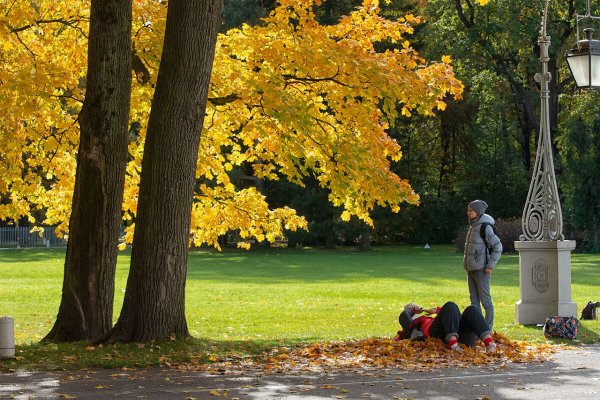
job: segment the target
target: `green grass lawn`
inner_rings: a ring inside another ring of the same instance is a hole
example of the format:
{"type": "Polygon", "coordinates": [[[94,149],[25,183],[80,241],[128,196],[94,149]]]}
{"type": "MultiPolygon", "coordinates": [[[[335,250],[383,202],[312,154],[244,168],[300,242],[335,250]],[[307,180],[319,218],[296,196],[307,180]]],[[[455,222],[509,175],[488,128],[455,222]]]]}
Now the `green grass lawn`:
{"type": "MultiPolygon", "coordinates": [[[[453,300],[463,307],[469,304],[465,273],[462,268],[462,255],[449,245],[430,248],[404,247],[379,247],[371,252],[360,252],[354,249],[320,250],[259,249],[248,252],[242,250],[210,251],[194,251],[190,253],[186,298],[188,325],[196,343],[208,344],[215,353],[239,345],[251,352],[272,345],[393,336],[398,328],[397,316],[402,306],[411,301],[427,307],[453,300]]],[[[50,330],[60,302],[64,255],[64,250],[0,250],[0,314],[15,318],[15,338],[19,349],[40,348],[36,343],[50,330]]],[[[518,254],[504,254],[492,278],[492,293],[496,309],[495,330],[515,340],[544,341],[540,328],[515,324],[515,303],[519,298],[518,254]]],[[[600,255],[573,254],[572,281],[573,299],[581,309],[588,300],[600,301],[598,294],[600,255]]],[[[124,294],[130,255],[126,252],[119,256],[116,285],[115,320],[119,312],[124,294]]],[[[580,338],[583,343],[600,341],[600,321],[583,321],[580,338]]]]}

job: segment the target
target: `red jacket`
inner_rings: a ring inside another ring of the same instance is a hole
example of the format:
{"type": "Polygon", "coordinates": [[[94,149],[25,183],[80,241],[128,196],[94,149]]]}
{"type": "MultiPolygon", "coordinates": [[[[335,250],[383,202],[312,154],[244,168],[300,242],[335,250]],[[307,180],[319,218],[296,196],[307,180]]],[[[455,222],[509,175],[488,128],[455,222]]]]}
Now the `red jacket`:
{"type": "Polygon", "coordinates": [[[430,337],[429,332],[430,325],[431,325],[434,319],[435,318],[425,315],[419,317],[412,321],[410,325],[411,328],[417,328],[422,331],[425,337],[428,338],[430,337]]]}
{"type": "MultiPolygon", "coordinates": [[[[416,328],[423,332],[425,338],[430,338],[429,330],[430,326],[435,318],[428,315],[423,315],[418,317],[411,322],[409,326],[411,328],[416,328]]],[[[408,339],[404,330],[399,330],[397,334],[394,339],[397,340],[408,339]]],[[[436,314],[440,312],[441,308],[437,306],[436,314]]],[[[409,317],[413,315],[410,312],[409,317]]]]}
{"type": "MultiPolygon", "coordinates": [[[[426,339],[430,337],[429,332],[430,325],[431,325],[434,319],[435,318],[428,315],[423,315],[413,320],[409,326],[411,327],[409,328],[417,328],[422,331],[426,339]]],[[[441,308],[437,306],[436,314],[440,312],[441,308]]]]}

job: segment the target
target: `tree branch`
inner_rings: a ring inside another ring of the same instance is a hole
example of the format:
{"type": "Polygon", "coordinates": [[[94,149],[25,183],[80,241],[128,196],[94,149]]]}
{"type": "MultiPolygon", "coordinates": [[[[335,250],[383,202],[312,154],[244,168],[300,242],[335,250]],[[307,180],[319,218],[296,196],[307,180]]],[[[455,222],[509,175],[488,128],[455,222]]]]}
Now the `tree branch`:
{"type": "Polygon", "coordinates": [[[221,97],[210,97],[206,99],[213,105],[216,106],[222,106],[232,102],[241,98],[236,94],[234,93],[221,97]]]}
{"type": "Polygon", "coordinates": [[[464,13],[464,11],[462,5],[461,0],[455,0],[455,7],[457,11],[458,15],[460,19],[463,23],[465,27],[469,28],[473,26],[474,22],[474,10],[472,4],[467,0],[466,2],[468,7],[470,11],[470,15],[468,19],[464,13]]]}
{"type": "Polygon", "coordinates": [[[336,79],[335,79],[339,74],[339,66],[336,73],[330,77],[318,78],[313,78],[309,76],[303,77],[299,77],[292,74],[282,74],[283,78],[291,84],[298,82],[314,82],[331,81],[345,87],[352,87],[344,83],[336,79]]]}
{"type": "Polygon", "coordinates": [[[14,0],[10,6],[10,8],[9,6],[5,14],[5,17],[7,17],[10,12],[12,9],[12,8],[16,2],[18,0],[14,0]]]}
{"type": "Polygon", "coordinates": [[[143,85],[146,85],[151,80],[151,76],[150,72],[144,63],[133,47],[132,54],[132,62],[131,67],[136,76],[136,80],[143,85]]]}
{"type": "Polygon", "coordinates": [[[31,53],[32,56],[35,61],[36,57],[36,54],[23,42],[18,34],[18,33],[15,32],[15,36],[16,36],[18,41],[22,44],[29,53],[31,53]]]}
{"type": "Polygon", "coordinates": [[[83,18],[80,19],[66,20],[62,18],[55,18],[57,19],[36,20],[34,24],[30,24],[19,27],[13,27],[15,28],[9,26],[10,32],[15,33],[21,32],[31,28],[38,25],[45,24],[59,23],[80,31],[84,37],[88,38],[87,37],[86,33],[76,25],[80,22],[87,21],[87,19],[83,18]]]}
{"type": "Polygon", "coordinates": [[[64,98],[73,100],[82,104],[83,104],[84,101],[80,99],[73,96],[65,95],[50,95],[50,97],[52,97],[62,99],[64,98]]]}

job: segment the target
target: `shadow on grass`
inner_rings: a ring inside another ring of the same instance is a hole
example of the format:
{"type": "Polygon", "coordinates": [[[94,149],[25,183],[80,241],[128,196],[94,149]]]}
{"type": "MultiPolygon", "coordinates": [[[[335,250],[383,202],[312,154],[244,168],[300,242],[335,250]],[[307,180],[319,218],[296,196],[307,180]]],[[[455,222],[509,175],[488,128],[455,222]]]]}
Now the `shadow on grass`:
{"type": "Polygon", "coordinates": [[[42,262],[46,261],[50,258],[57,258],[64,259],[66,250],[66,247],[57,247],[55,248],[24,248],[20,250],[12,249],[0,249],[0,256],[2,259],[2,263],[12,263],[35,262],[42,262]]]}
{"type": "Polygon", "coordinates": [[[77,370],[92,368],[110,369],[115,368],[141,368],[161,366],[170,366],[183,363],[193,362],[197,364],[208,364],[224,358],[245,359],[253,359],[276,347],[286,345],[293,347],[294,343],[285,343],[281,341],[253,340],[219,341],[197,338],[142,344],[134,343],[92,346],[84,342],[52,344],[46,343],[38,343],[20,346],[16,346],[16,358],[4,360],[0,363],[0,372],[10,372],[20,370],[30,371],[77,370]]]}
{"type": "Polygon", "coordinates": [[[580,323],[578,335],[578,339],[579,339],[587,343],[599,343],[600,341],[600,334],[586,327],[587,321],[580,321],[580,323]]]}
{"type": "Polygon", "coordinates": [[[453,251],[435,251],[427,252],[419,248],[388,248],[382,247],[370,252],[360,252],[355,249],[323,250],[306,249],[272,249],[256,251],[231,250],[220,253],[214,252],[190,253],[188,267],[188,279],[240,281],[262,283],[294,280],[301,281],[341,280],[362,280],[370,278],[394,278],[400,276],[417,280],[427,280],[452,265],[459,262],[458,254],[453,251]],[[426,269],[434,273],[424,273],[426,269]]]}
{"type": "MultiPolygon", "coordinates": [[[[420,247],[399,246],[380,246],[369,252],[361,252],[354,248],[343,248],[335,250],[295,249],[259,249],[250,251],[238,250],[191,252],[188,260],[188,280],[223,281],[233,283],[266,284],[296,282],[302,283],[331,281],[342,282],[353,282],[377,279],[395,279],[434,286],[459,284],[466,285],[466,275],[462,266],[463,255],[450,246],[438,246],[427,251],[420,247]]],[[[503,258],[494,275],[494,286],[518,287],[518,256],[510,254],[503,258]]]]}
{"type": "MultiPolygon", "coordinates": [[[[359,281],[371,279],[400,279],[418,283],[438,285],[443,281],[464,282],[466,278],[462,265],[462,253],[448,245],[439,245],[426,250],[419,246],[378,246],[369,252],[362,252],[354,247],[340,247],[334,250],[315,248],[288,249],[284,248],[256,248],[249,251],[238,249],[224,248],[222,252],[212,249],[189,251],[187,279],[194,280],[254,283],[309,282],[338,281],[359,281]]],[[[600,276],[596,272],[596,266],[600,266],[600,257],[587,255],[574,255],[572,266],[572,281],[592,286],[600,286],[600,276]]],[[[13,250],[1,250],[2,263],[44,262],[51,258],[64,258],[65,250],[60,248],[44,249],[31,248],[19,251],[13,250]]],[[[493,285],[499,287],[518,287],[519,272],[518,255],[512,253],[503,255],[494,273],[493,285]]],[[[129,264],[130,249],[119,253],[119,264],[129,264]]]]}

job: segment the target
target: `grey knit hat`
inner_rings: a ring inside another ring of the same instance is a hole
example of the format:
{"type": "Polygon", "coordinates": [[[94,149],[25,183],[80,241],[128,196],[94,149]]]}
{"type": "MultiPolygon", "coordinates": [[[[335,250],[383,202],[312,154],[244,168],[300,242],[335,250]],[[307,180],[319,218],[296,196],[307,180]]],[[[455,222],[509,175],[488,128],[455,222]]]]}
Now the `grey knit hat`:
{"type": "Polygon", "coordinates": [[[469,203],[468,207],[472,209],[479,216],[480,216],[484,213],[488,206],[486,202],[482,200],[475,200],[470,203],[469,203]]]}

